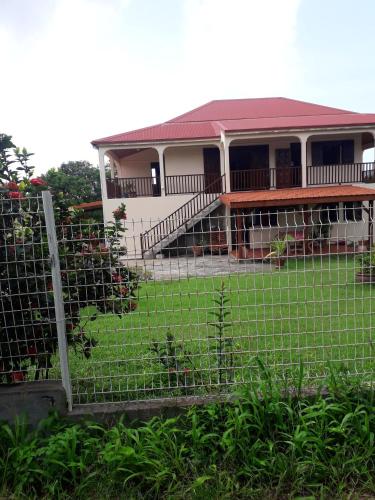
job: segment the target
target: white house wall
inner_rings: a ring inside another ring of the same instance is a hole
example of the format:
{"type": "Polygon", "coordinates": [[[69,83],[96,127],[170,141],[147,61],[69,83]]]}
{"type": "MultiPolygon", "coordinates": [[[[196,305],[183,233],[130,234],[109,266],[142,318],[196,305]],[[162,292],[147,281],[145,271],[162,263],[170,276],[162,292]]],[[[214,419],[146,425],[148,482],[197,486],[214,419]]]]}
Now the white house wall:
{"type": "Polygon", "coordinates": [[[151,170],[150,163],[159,161],[158,152],[154,149],[146,149],[138,152],[130,156],[125,157],[119,162],[117,171],[118,170],[117,174],[119,178],[149,177],[151,177],[151,170]]]}
{"type": "Polygon", "coordinates": [[[203,147],[169,147],[164,151],[165,165],[165,175],[168,176],[193,174],[204,174],[203,147]]]}
{"type": "Polygon", "coordinates": [[[127,219],[124,224],[127,229],[125,235],[125,239],[123,243],[127,248],[129,258],[137,258],[141,257],[140,234],[146,231],[179,208],[181,206],[189,201],[195,195],[183,195],[147,198],[146,197],[119,199],[108,199],[103,202],[104,221],[107,222],[113,221],[113,211],[122,203],[126,204],[127,219]]]}

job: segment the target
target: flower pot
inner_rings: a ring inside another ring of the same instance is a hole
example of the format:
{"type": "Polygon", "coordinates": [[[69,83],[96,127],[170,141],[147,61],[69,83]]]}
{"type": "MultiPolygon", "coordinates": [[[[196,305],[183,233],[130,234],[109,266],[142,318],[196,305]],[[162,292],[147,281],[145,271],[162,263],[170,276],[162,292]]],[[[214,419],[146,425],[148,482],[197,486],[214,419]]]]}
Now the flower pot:
{"type": "Polygon", "coordinates": [[[359,271],[356,275],[356,281],[360,283],[375,283],[375,274],[368,274],[360,272],[359,271]]]}
{"type": "Polygon", "coordinates": [[[204,255],[203,254],[203,248],[202,246],[194,245],[193,247],[192,245],[192,250],[193,254],[195,257],[204,255]]]}
{"type": "Polygon", "coordinates": [[[281,258],[276,258],[274,264],[276,269],[282,269],[280,268],[284,267],[286,261],[285,258],[283,258],[279,257],[281,258]]]}

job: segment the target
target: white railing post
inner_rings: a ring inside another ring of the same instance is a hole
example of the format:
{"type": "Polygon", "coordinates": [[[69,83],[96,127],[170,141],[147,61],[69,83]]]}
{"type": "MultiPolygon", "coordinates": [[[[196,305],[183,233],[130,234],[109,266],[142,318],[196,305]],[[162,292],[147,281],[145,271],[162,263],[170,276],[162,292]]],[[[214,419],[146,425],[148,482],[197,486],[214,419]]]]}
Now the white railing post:
{"type": "Polygon", "coordinates": [[[61,371],[62,383],[66,393],[69,412],[72,410],[72,391],[68,360],[68,348],[66,336],[65,316],[60,269],[60,264],[53,207],[52,198],[50,191],[44,191],[42,194],[43,205],[50,258],[51,266],[51,271],[54,296],[55,317],[58,341],[58,347],[61,371]]]}

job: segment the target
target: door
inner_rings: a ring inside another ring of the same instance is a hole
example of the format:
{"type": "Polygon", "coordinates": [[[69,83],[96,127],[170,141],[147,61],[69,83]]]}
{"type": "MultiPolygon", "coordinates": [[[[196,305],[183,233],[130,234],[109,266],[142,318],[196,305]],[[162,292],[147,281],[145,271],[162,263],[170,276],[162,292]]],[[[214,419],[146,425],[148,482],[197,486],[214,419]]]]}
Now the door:
{"type": "Polygon", "coordinates": [[[206,192],[213,193],[217,193],[221,192],[221,180],[220,157],[220,152],[218,148],[215,147],[211,148],[203,148],[204,168],[204,186],[202,187],[206,192]]]}
{"type": "Polygon", "coordinates": [[[152,182],[152,196],[160,196],[161,194],[160,172],[160,167],[159,162],[152,162],[150,165],[151,170],[152,182]]]}
{"type": "Polygon", "coordinates": [[[290,148],[284,148],[275,150],[276,172],[276,188],[288,188],[293,186],[292,178],[291,155],[290,148]]]}

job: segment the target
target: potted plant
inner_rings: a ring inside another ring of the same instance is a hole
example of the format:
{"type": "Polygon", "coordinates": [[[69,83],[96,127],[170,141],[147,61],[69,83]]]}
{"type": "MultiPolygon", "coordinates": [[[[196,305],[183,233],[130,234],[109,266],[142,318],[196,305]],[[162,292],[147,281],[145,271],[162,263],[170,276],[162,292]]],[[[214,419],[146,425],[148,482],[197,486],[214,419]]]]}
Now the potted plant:
{"type": "Polygon", "coordinates": [[[265,259],[271,259],[273,262],[276,268],[282,268],[285,263],[285,258],[284,256],[286,252],[288,243],[289,241],[293,241],[295,239],[291,235],[287,234],[281,239],[279,238],[272,241],[270,246],[271,252],[265,256],[265,259]]]}
{"type": "Polygon", "coordinates": [[[356,278],[357,282],[364,283],[375,283],[375,246],[373,246],[370,251],[371,252],[361,254],[357,257],[357,261],[360,266],[360,271],[356,273],[356,278]]]}
{"type": "Polygon", "coordinates": [[[202,236],[196,238],[195,241],[194,245],[191,246],[193,254],[195,257],[202,256],[204,251],[205,243],[205,241],[203,235],[200,235],[202,236]]]}

